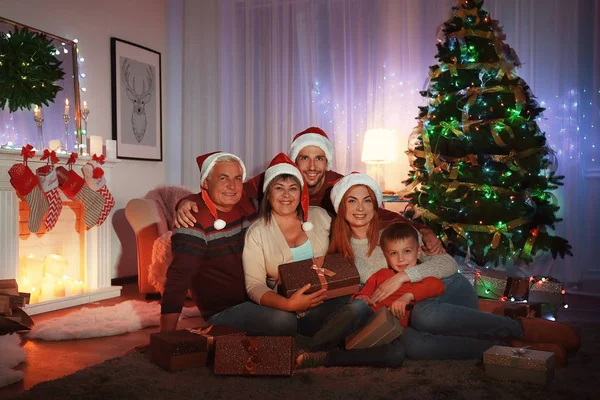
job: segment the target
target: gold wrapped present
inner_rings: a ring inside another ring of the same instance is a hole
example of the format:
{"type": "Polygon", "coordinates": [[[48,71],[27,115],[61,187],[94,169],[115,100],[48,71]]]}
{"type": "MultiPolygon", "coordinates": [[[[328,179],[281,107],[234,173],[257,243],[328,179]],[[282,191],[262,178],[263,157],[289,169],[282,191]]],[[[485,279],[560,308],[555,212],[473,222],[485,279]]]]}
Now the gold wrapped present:
{"type": "Polygon", "coordinates": [[[542,351],[532,350],[525,348],[515,348],[496,345],[487,350],[483,356],[486,374],[496,379],[524,381],[544,385],[548,383],[553,379],[555,364],[555,357],[554,353],[542,351]]]}
{"type": "Polygon", "coordinates": [[[508,275],[502,271],[485,269],[480,271],[475,274],[474,287],[476,292],[479,297],[489,299],[498,300],[504,297],[507,286],[508,275]]]}
{"type": "Polygon", "coordinates": [[[536,279],[531,285],[529,290],[528,301],[530,302],[556,304],[564,304],[564,293],[565,293],[563,284],[559,281],[551,278],[543,278],[541,279],[536,279]]]}
{"type": "Polygon", "coordinates": [[[400,320],[391,314],[388,308],[384,307],[375,313],[364,327],[357,332],[351,335],[346,338],[346,349],[358,349],[367,348],[390,343],[403,334],[403,328],[400,324],[400,320]]]}

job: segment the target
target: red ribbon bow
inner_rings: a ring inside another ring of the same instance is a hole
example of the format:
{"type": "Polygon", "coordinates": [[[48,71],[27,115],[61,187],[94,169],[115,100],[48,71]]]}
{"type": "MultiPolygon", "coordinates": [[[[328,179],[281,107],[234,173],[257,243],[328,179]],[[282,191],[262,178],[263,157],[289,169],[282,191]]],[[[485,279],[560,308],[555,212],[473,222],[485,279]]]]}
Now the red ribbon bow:
{"type": "Polygon", "coordinates": [[[56,153],[55,151],[51,151],[47,149],[45,149],[42,157],[41,158],[42,161],[48,159],[48,161],[52,163],[53,165],[60,161],[58,157],[57,158],[56,153]]]}
{"type": "Polygon", "coordinates": [[[21,153],[22,157],[23,155],[24,163],[27,164],[27,159],[32,158],[33,158],[35,154],[35,150],[33,150],[33,146],[29,144],[26,144],[28,145],[22,147],[21,153]]]}
{"type": "Polygon", "coordinates": [[[97,162],[101,165],[104,164],[105,156],[103,155],[97,156],[95,153],[92,158],[93,161],[97,162]]]}
{"type": "Polygon", "coordinates": [[[76,152],[72,152],[74,153],[71,153],[67,162],[67,164],[72,170],[72,166],[76,161],[78,157],[78,155],[76,152]]]}

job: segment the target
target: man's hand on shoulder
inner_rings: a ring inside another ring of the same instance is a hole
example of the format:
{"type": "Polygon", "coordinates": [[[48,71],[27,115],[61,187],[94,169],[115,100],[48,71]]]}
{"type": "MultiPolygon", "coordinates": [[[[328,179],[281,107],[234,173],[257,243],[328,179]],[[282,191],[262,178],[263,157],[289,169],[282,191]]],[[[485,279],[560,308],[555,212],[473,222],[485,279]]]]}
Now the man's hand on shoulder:
{"type": "Polygon", "coordinates": [[[174,222],[175,228],[189,227],[193,227],[197,221],[193,215],[199,212],[198,207],[196,203],[192,200],[184,199],[180,203],[177,209],[176,218],[174,222]]]}

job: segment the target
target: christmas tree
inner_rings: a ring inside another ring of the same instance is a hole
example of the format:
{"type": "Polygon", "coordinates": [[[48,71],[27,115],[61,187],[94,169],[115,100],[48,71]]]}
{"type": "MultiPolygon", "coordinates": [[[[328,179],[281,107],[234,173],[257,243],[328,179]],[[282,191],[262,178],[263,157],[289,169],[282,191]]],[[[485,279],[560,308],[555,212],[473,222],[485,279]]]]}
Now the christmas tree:
{"type": "Polygon", "coordinates": [[[499,24],[482,8],[483,0],[461,0],[452,9],[452,15],[442,26],[443,37],[438,38],[438,64],[430,67],[428,89],[421,94],[428,98],[428,105],[420,108],[419,123],[410,136],[408,153],[412,169],[409,179],[405,181],[412,193],[408,195],[417,212],[442,240],[451,254],[469,257],[479,265],[524,261],[529,263],[538,251],[551,251],[554,258],[572,254],[568,241],[549,232],[561,218],[557,218],[558,204],[551,191],[558,187],[564,177],[556,175],[557,161],[536,121],[543,112],[526,82],[517,75],[515,68],[521,65],[512,47],[504,43],[505,37],[499,24]]]}

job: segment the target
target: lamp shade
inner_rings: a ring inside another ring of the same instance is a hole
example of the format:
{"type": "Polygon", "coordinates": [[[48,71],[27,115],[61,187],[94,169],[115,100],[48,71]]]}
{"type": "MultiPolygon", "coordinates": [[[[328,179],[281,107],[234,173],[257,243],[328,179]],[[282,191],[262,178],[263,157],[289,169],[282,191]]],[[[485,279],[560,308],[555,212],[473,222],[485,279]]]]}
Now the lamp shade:
{"type": "Polygon", "coordinates": [[[392,130],[379,128],[377,129],[371,129],[366,132],[364,138],[361,159],[362,162],[369,163],[388,163],[394,161],[396,158],[396,139],[392,130]]]}

